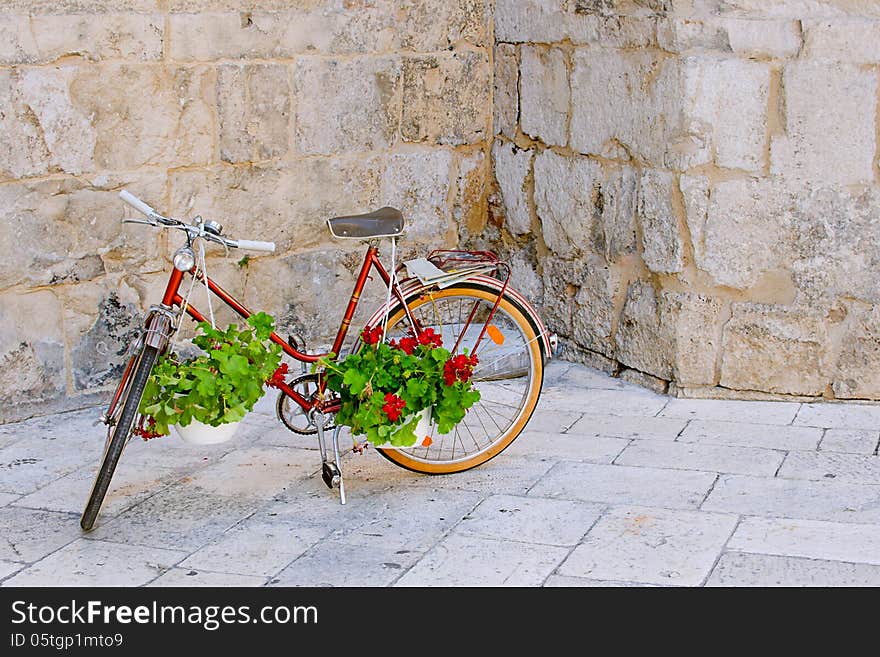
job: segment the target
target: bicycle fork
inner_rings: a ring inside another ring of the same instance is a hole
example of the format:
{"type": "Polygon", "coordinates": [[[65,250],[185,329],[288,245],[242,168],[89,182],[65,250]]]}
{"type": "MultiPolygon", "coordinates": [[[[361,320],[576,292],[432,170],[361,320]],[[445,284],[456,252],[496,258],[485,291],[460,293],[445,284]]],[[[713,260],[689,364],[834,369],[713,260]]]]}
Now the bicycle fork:
{"type": "Polygon", "coordinates": [[[313,411],[313,422],[317,429],[317,437],[322,460],[322,479],[329,488],[339,487],[341,505],[346,504],[338,441],[341,427],[335,426],[332,437],[333,461],[329,461],[324,426],[324,415],[318,411],[313,411]]]}

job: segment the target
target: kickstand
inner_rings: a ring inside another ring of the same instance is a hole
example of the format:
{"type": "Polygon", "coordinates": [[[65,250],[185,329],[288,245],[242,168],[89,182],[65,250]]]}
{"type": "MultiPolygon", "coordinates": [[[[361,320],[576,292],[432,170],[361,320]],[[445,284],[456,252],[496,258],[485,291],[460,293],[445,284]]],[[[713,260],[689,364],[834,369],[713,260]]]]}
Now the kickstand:
{"type": "Polygon", "coordinates": [[[341,469],[341,464],[338,443],[338,438],[341,427],[335,427],[332,438],[333,442],[334,461],[328,460],[328,454],[324,429],[324,415],[316,412],[312,418],[317,429],[318,440],[322,461],[322,478],[325,484],[330,488],[338,487],[340,492],[340,504],[346,504],[345,497],[344,484],[341,469]]]}

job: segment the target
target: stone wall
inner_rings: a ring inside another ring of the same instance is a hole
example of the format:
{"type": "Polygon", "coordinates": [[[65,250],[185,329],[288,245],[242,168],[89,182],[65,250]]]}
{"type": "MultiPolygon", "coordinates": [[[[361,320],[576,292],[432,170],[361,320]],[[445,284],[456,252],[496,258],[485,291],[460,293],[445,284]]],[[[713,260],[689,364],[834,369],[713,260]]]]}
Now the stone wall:
{"type": "Polygon", "coordinates": [[[5,0],[0,7],[0,368],[0,422],[86,403],[114,383],[139,312],[159,299],[178,237],[140,226],[120,226],[123,207],[116,193],[125,187],[164,212],[184,219],[196,213],[219,220],[233,237],[276,241],[278,252],[239,264],[240,255],[210,257],[208,270],[249,305],[275,313],[282,331],[297,331],[318,344],[339,323],[362,248],[331,241],[323,222],[335,214],[367,211],[388,203],[402,209],[412,224],[403,256],[433,246],[457,244],[457,225],[477,225],[484,214],[491,128],[491,14],[488,0],[74,0],[5,0]]]}
{"type": "Polygon", "coordinates": [[[473,243],[494,243],[517,261],[517,284],[538,299],[549,323],[560,333],[567,354],[650,386],[684,396],[880,398],[880,169],[878,165],[880,54],[880,2],[862,0],[497,0],[495,9],[493,190],[487,226],[471,235],[473,243]]]}

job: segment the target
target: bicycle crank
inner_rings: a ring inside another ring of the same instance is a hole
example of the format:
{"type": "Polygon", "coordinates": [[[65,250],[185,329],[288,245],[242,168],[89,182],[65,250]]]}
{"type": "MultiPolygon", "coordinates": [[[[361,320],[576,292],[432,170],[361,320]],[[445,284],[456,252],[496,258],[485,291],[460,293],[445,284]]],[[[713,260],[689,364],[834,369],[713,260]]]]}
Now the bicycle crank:
{"type": "MultiPolygon", "coordinates": [[[[276,412],[279,419],[290,431],[302,435],[313,435],[317,433],[317,428],[314,423],[313,418],[288,396],[281,391],[276,404],[276,412]]],[[[318,392],[318,374],[306,374],[296,378],[288,385],[306,399],[312,400],[318,392]]],[[[334,428],[334,417],[331,413],[324,416],[324,430],[330,430],[334,428]]]]}

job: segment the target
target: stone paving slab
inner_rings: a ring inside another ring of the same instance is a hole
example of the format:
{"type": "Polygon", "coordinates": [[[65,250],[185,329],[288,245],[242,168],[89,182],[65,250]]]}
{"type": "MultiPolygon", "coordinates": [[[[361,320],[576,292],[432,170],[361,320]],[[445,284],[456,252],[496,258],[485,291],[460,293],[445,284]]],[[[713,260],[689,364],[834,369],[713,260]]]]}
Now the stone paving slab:
{"type": "Polygon", "coordinates": [[[836,452],[853,453],[869,455],[876,455],[880,446],[880,432],[876,431],[851,429],[826,429],[819,447],[820,451],[827,452],[836,452]]]}
{"type": "Polygon", "coordinates": [[[625,507],[613,509],[603,516],[583,541],[559,568],[559,574],[587,577],[603,580],[633,581],[666,585],[698,585],[708,576],[723,546],[733,532],[738,520],[737,516],[644,507],[625,507]]]}
{"type": "Polygon", "coordinates": [[[675,469],[759,475],[772,477],[782,463],[785,457],[784,453],[770,450],[722,445],[683,443],[664,444],[658,441],[637,441],[628,446],[615,460],[616,465],[646,466],[675,469]]]}
{"type": "Polygon", "coordinates": [[[559,546],[574,546],[579,542],[600,516],[605,505],[590,503],[506,495],[496,495],[486,499],[469,514],[463,518],[457,529],[460,534],[469,534],[498,539],[559,546]]]}
{"type": "Polygon", "coordinates": [[[880,526],[817,521],[750,517],[742,520],[728,545],[729,548],[746,552],[792,556],[880,565],[880,526]]]}
{"type": "MultiPolygon", "coordinates": [[[[102,515],[107,517],[117,515],[122,511],[141,502],[174,482],[181,477],[181,473],[165,468],[142,468],[120,467],[112,480],[113,491],[107,497],[101,511],[102,515]]],[[[36,491],[17,500],[14,506],[81,514],[83,505],[92,488],[96,473],[92,467],[83,467],[76,471],[53,481],[36,491]]]]}
{"type": "Polygon", "coordinates": [[[167,488],[114,518],[102,521],[87,537],[160,548],[196,550],[226,531],[260,508],[259,500],[207,494],[181,484],[167,488]]]}
{"type": "Polygon", "coordinates": [[[826,428],[859,429],[873,431],[880,427],[880,406],[876,405],[849,403],[826,403],[822,404],[808,403],[803,405],[794,421],[795,425],[809,426],[826,428]]]}
{"type": "Polygon", "coordinates": [[[784,426],[713,420],[692,420],[679,436],[677,441],[783,450],[816,450],[824,432],[818,428],[784,426]]]}
{"type": "Polygon", "coordinates": [[[862,485],[831,481],[815,481],[754,477],[735,475],[723,475],[701,507],[703,510],[776,517],[830,520],[842,522],[880,524],[880,485],[862,485]]]}
{"type": "Polygon", "coordinates": [[[152,580],[186,556],[186,552],[82,539],[78,539],[4,582],[4,586],[99,586],[142,585],[152,580]]]}
{"type": "Polygon", "coordinates": [[[584,463],[562,462],[555,465],[528,493],[533,496],[601,502],[612,504],[634,504],[674,508],[695,508],[700,505],[716,479],[716,475],[712,473],[612,465],[599,465],[584,463]]]}
{"type": "Polygon", "coordinates": [[[538,433],[525,430],[504,452],[504,456],[520,456],[554,460],[562,459],[610,464],[630,442],[628,439],[599,436],[589,436],[553,433],[538,433]]]}
{"type": "Polygon", "coordinates": [[[672,399],[576,364],[555,360],[549,365],[541,402],[533,422],[507,450],[479,468],[450,476],[426,476],[399,468],[374,449],[355,455],[344,431],[342,442],[347,505],[322,484],[316,439],[290,433],[275,420],[274,395],[265,397],[229,444],[194,448],[171,438],[128,444],[94,532],[83,534],[78,521],[104,443],[97,407],[0,426],[0,585],[32,585],[42,582],[70,585],[293,586],[479,586],[830,585],[879,585],[880,475],[876,453],[880,432],[880,405],[672,399]]]}
{"type": "Polygon", "coordinates": [[[423,556],[419,553],[400,551],[389,551],[383,547],[366,547],[362,545],[353,545],[338,541],[326,540],[318,543],[280,572],[270,581],[270,585],[285,586],[390,586],[423,556]]]}
{"type": "Polygon", "coordinates": [[[794,420],[801,405],[796,403],[705,399],[671,399],[659,416],[664,417],[735,422],[741,422],[778,425],[788,425],[794,420]]]}
{"type": "Polygon", "coordinates": [[[580,416],[577,422],[567,430],[565,434],[595,437],[615,437],[629,439],[644,439],[675,440],[688,424],[685,420],[657,417],[637,417],[598,415],[594,413],[588,413],[580,416]]]}
{"type": "Polygon", "coordinates": [[[733,552],[723,554],[705,585],[713,587],[855,587],[880,586],[880,566],[808,559],[793,557],[733,552]]]}
{"type": "Polygon", "coordinates": [[[817,480],[832,480],[840,482],[871,484],[880,483],[880,457],[873,455],[866,455],[842,453],[802,452],[792,452],[786,456],[785,460],[778,472],[778,477],[785,478],[817,480]]]}
{"type": "Polygon", "coordinates": [[[324,527],[302,526],[293,518],[279,520],[277,515],[261,512],[248,518],[189,556],[179,565],[183,568],[212,570],[220,569],[227,573],[267,577],[274,575],[328,534],[329,530],[324,527]]]}
{"type": "Polygon", "coordinates": [[[70,514],[11,507],[0,509],[0,559],[15,561],[34,562],[48,555],[74,540],[80,537],[78,517],[70,514]]]}
{"type": "Polygon", "coordinates": [[[266,585],[266,577],[249,576],[236,574],[201,571],[185,568],[174,568],[167,571],[149,583],[147,587],[256,587],[266,585]]]}
{"type": "Polygon", "coordinates": [[[439,586],[503,586],[526,587],[540,586],[569,553],[569,548],[518,542],[452,533],[421,559],[397,581],[396,585],[424,587],[439,586]]]}

